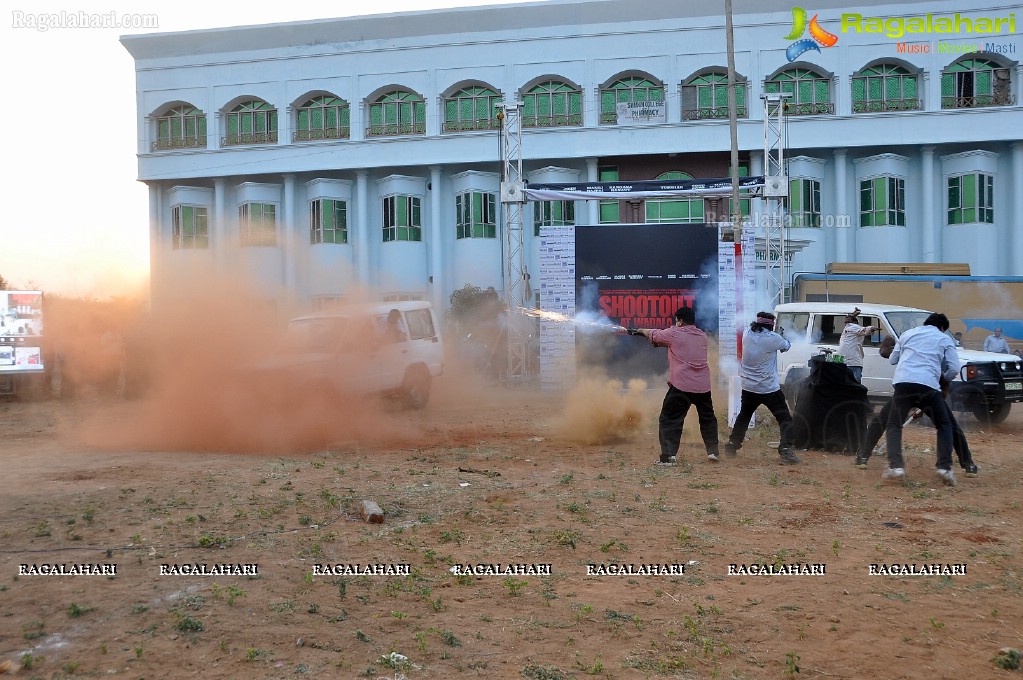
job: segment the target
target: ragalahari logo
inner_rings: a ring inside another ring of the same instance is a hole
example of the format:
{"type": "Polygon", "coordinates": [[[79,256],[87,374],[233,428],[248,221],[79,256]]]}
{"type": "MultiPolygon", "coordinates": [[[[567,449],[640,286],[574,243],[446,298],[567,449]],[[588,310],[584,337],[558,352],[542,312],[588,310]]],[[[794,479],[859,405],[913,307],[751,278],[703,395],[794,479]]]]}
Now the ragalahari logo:
{"type": "Polygon", "coordinates": [[[784,38],[788,40],[796,40],[786,50],[787,61],[791,63],[804,53],[810,50],[820,51],[820,47],[830,48],[838,43],[838,36],[832,34],[825,30],[819,25],[817,13],[807,24],[807,13],[802,7],[792,7],[792,31],[784,38]],[[811,37],[800,39],[807,29],[811,37]]]}

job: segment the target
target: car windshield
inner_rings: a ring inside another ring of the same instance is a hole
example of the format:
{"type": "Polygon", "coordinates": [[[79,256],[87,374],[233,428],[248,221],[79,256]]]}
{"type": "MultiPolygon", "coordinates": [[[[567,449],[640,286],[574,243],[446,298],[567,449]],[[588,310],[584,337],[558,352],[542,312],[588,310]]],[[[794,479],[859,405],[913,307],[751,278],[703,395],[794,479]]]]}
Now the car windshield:
{"type": "Polygon", "coordinates": [[[311,318],[307,319],[296,319],[289,324],[285,342],[286,346],[292,349],[313,352],[326,352],[336,349],[342,336],[346,320],[341,318],[311,318]]]}
{"type": "Polygon", "coordinates": [[[926,311],[900,311],[885,313],[885,317],[898,338],[907,330],[923,325],[924,322],[931,313],[926,311]]]}

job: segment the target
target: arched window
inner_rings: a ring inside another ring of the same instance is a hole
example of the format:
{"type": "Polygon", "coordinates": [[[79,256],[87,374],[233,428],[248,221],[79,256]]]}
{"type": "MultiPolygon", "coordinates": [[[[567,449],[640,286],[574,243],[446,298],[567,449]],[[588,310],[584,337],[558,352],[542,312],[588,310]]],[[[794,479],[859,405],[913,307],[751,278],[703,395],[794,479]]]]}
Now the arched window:
{"type": "MultiPolygon", "coordinates": [[[[650,223],[704,223],[704,200],[700,198],[658,198],[645,200],[645,222],[650,223]]],[[[669,171],[658,176],[657,179],[662,181],[689,179],[693,179],[691,175],[678,171],[669,171]]]]}
{"type": "Polygon", "coordinates": [[[527,128],[536,128],[574,126],[582,126],[582,94],[580,90],[564,82],[552,80],[537,84],[523,95],[522,127],[527,128]]]}
{"type": "Polygon", "coordinates": [[[852,80],[853,113],[888,111],[919,110],[921,106],[918,96],[918,77],[902,67],[894,64],[880,64],[861,70],[852,80]]]}
{"type": "Polygon", "coordinates": [[[350,108],[346,101],[330,95],[313,97],[296,110],[296,125],[293,135],[293,141],[301,141],[331,139],[347,139],[350,135],[350,108]]]}
{"type": "MultiPolygon", "coordinates": [[[[713,72],[697,76],[681,86],[682,120],[696,120],[712,118],[728,118],[728,100],[727,73],[713,72]]],[[[738,118],[744,118],[748,115],[746,103],[747,94],[746,83],[736,79],[736,110],[738,118]]]]}
{"type": "Polygon", "coordinates": [[[764,89],[767,94],[788,94],[792,96],[786,102],[786,114],[791,115],[809,115],[834,113],[834,106],[830,97],[830,79],[810,70],[801,68],[792,68],[781,72],[766,81],[764,89]]]}
{"type": "Polygon", "coordinates": [[[444,120],[443,131],[447,132],[481,130],[491,130],[500,128],[496,105],[501,99],[500,95],[492,89],[481,86],[469,86],[461,89],[444,100],[444,120]]]}
{"type": "Polygon", "coordinates": [[[1013,105],[1013,100],[1010,89],[1010,70],[1000,66],[991,60],[976,58],[965,58],[954,63],[942,73],[941,79],[942,109],[1013,105]]]}
{"type": "Polygon", "coordinates": [[[601,113],[600,124],[616,124],[618,120],[617,107],[618,103],[647,102],[664,102],[664,88],[643,77],[637,76],[632,76],[619,79],[607,87],[600,90],[601,113]]]}
{"type": "Polygon", "coordinates": [[[272,105],[260,100],[251,100],[239,104],[226,114],[226,125],[227,135],[221,139],[221,146],[277,143],[278,130],[278,112],[272,105]]]}
{"type": "Polygon", "coordinates": [[[207,144],[207,130],[206,117],[204,113],[190,104],[183,104],[169,110],[163,115],[156,118],[156,139],[152,142],[151,150],[161,150],[191,148],[205,148],[207,144]]]}
{"type": "Polygon", "coordinates": [[[369,125],[366,136],[385,136],[425,134],[425,102],[421,96],[413,92],[405,90],[394,90],[383,95],[369,105],[369,125]]]}

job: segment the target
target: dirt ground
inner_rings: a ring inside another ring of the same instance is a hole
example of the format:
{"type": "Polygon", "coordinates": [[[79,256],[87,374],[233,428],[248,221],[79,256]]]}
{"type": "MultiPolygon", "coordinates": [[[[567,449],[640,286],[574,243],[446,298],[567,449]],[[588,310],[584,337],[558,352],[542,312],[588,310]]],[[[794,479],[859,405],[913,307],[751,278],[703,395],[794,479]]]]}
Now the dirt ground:
{"type": "Polygon", "coordinates": [[[498,386],[451,372],[439,380],[427,409],[413,412],[361,404],[296,411],[283,420],[253,410],[234,434],[217,429],[223,416],[196,394],[189,406],[79,394],[75,401],[0,402],[0,659],[17,677],[244,678],[583,678],[1018,678],[997,663],[1000,648],[1023,648],[1022,407],[995,429],[981,431],[969,416],[962,417],[981,474],[944,489],[933,472],[933,429],[907,428],[907,482],[881,482],[882,458],[858,471],[847,456],[807,450],[800,466],[779,466],[772,448],[778,429],[762,419],[738,457],[706,462],[692,413],[677,467],[656,467],[656,418],[664,389],[620,388],[593,381],[570,393],[498,386]],[[116,576],[19,575],[26,566],[116,564],[116,576]],[[879,565],[965,565],[965,574],[913,576],[870,575],[870,566],[879,565]],[[250,575],[160,575],[161,565],[226,565],[259,565],[250,575]],[[587,575],[587,565],[684,565],[677,575],[587,575]],[[824,565],[820,575],[729,575],[730,565],[824,565]],[[525,564],[526,574],[452,574],[453,566],[525,564]],[[323,574],[323,566],[380,565],[392,575],[323,574]],[[385,521],[371,524],[359,517],[364,499],[380,504],[385,521]],[[272,437],[326,421],[316,437],[272,437]]]}

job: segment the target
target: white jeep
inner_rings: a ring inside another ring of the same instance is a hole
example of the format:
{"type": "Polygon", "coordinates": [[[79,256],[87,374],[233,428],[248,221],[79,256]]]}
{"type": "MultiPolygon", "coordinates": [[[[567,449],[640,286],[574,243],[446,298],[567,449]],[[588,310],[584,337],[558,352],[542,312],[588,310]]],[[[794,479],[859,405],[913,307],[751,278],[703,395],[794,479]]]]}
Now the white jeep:
{"type": "Polygon", "coordinates": [[[420,409],[428,403],[433,377],[441,375],[443,370],[443,345],[431,304],[421,300],[344,306],[295,318],[289,322],[285,342],[274,359],[262,362],[257,368],[262,374],[314,389],[325,388],[346,396],[381,394],[399,399],[405,406],[420,409]]]}
{"type": "MultiPolygon", "coordinates": [[[[879,355],[879,346],[884,336],[889,334],[897,338],[908,329],[922,325],[930,311],[915,308],[858,302],[854,303],[803,302],[782,304],[775,308],[776,326],[792,344],[790,351],[779,354],[779,378],[786,393],[791,395],[796,382],[809,374],[809,358],[823,352],[837,353],[845,317],[855,306],[860,308],[859,325],[884,329],[865,338],[862,383],[867,388],[870,399],[883,400],[893,394],[892,382],[895,366],[879,355]]],[[[962,366],[959,375],[949,388],[949,403],[954,410],[970,412],[983,422],[1002,422],[1008,415],[1012,402],[1023,402],[1023,373],[1020,359],[1013,355],[967,350],[956,344],[962,366]]]]}

